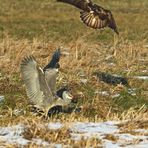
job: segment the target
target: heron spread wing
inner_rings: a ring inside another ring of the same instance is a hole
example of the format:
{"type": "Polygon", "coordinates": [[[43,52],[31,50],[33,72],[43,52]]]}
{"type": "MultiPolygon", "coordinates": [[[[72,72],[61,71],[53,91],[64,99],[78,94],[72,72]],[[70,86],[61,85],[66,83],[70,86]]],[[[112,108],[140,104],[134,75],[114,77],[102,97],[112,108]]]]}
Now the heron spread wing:
{"type": "Polygon", "coordinates": [[[58,70],[59,66],[60,68],[59,62],[61,54],[60,48],[58,49],[54,52],[54,53],[50,62],[48,62],[50,63],[46,65],[43,70],[45,74],[45,78],[49,87],[50,87],[52,94],[55,95],[56,93],[56,81],[58,70]]]}
{"type": "Polygon", "coordinates": [[[27,95],[32,102],[34,104],[40,107],[44,107],[45,108],[49,106],[49,104],[51,104],[53,100],[53,96],[49,87],[46,81],[45,76],[41,68],[39,68],[35,59],[33,56],[30,56],[23,59],[21,65],[21,73],[24,83],[26,87],[27,95]]]}
{"type": "Polygon", "coordinates": [[[61,53],[60,48],[56,50],[53,55],[51,60],[43,69],[44,72],[46,69],[53,68],[59,68],[59,63],[58,63],[60,59],[61,53]]]}
{"type": "Polygon", "coordinates": [[[56,68],[52,69],[47,69],[45,72],[45,76],[48,86],[49,86],[52,93],[54,96],[56,93],[56,80],[58,72],[58,69],[54,69],[56,68]]]}
{"type": "Polygon", "coordinates": [[[56,1],[63,2],[64,2],[72,5],[84,11],[80,12],[80,17],[83,23],[87,25],[89,27],[96,29],[100,29],[106,27],[108,27],[112,29],[118,34],[119,34],[118,31],[116,23],[112,14],[110,10],[105,9],[102,7],[96,4],[93,4],[91,0],[58,0],[56,1]]]}

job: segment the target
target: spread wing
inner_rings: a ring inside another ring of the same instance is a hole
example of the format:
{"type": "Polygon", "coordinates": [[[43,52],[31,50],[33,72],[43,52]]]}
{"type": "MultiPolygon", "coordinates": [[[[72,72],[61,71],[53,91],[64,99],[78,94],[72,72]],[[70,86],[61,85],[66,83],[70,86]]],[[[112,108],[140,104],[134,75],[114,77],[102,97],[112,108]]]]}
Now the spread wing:
{"type": "Polygon", "coordinates": [[[89,27],[96,29],[100,29],[105,27],[109,24],[108,23],[106,19],[100,19],[99,15],[98,15],[93,12],[91,12],[83,11],[79,13],[81,14],[80,17],[84,24],[85,24],[89,27]]]}
{"type": "Polygon", "coordinates": [[[85,11],[90,11],[89,5],[93,4],[92,3],[91,0],[57,0],[58,2],[62,2],[70,4],[76,7],[85,11]]]}
{"type": "Polygon", "coordinates": [[[107,14],[108,26],[109,27],[114,30],[115,33],[119,35],[118,29],[114,18],[113,15],[110,10],[106,10],[107,13],[105,14],[107,14]]]}
{"type": "Polygon", "coordinates": [[[118,31],[116,24],[116,23],[112,14],[110,11],[105,11],[103,12],[101,11],[97,13],[93,11],[87,12],[88,11],[83,11],[81,12],[80,13],[80,17],[84,24],[85,24],[89,27],[96,29],[100,29],[105,27],[109,27],[114,30],[117,34],[119,34],[118,31]]]}
{"type": "Polygon", "coordinates": [[[54,68],[59,68],[59,63],[58,63],[60,59],[61,53],[60,49],[61,48],[57,49],[54,53],[50,62],[44,67],[43,71],[47,70],[45,69],[54,68]]]}
{"type": "Polygon", "coordinates": [[[50,89],[53,95],[57,94],[56,93],[56,80],[58,72],[58,69],[52,68],[54,69],[46,69],[45,73],[45,77],[49,87],[50,87],[50,89]]]}
{"type": "Polygon", "coordinates": [[[119,34],[118,31],[116,23],[112,14],[110,10],[105,9],[102,7],[95,4],[91,6],[91,11],[87,12],[89,11],[84,11],[80,12],[80,17],[83,22],[83,23],[92,28],[96,29],[100,29],[105,27],[109,27],[114,30],[117,34],[119,34]]]}
{"type": "Polygon", "coordinates": [[[54,52],[54,53],[50,62],[45,66],[43,70],[45,74],[45,77],[49,87],[50,87],[52,94],[55,95],[56,93],[56,81],[58,70],[59,66],[60,68],[59,62],[61,54],[60,48],[58,49],[54,52]]]}
{"type": "Polygon", "coordinates": [[[105,9],[102,7],[96,4],[93,4],[91,0],[58,0],[56,1],[63,2],[64,2],[72,5],[78,8],[83,10],[84,11],[80,12],[80,17],[83,23],[87,25],[87,26],[92,28],[95,29],[100,29],[106,27],[108,27],[112,29],[118,34],[119,34],[115,20],[110,10],[105,9]]]}
{"type": "Polygon", "coordinates": [[[44,73],[43,73],[42,69],[38,67],[37,63],[34,57],[30,56],[28,57],[27,57],[22,60],[21,67],[20,66],[22,78],[26,87],[27,95],[33,104],[34,104],[40,107],[49,107],[49,106],[53,101],[53,96],[50,89],[47,84],[44,73]]]}

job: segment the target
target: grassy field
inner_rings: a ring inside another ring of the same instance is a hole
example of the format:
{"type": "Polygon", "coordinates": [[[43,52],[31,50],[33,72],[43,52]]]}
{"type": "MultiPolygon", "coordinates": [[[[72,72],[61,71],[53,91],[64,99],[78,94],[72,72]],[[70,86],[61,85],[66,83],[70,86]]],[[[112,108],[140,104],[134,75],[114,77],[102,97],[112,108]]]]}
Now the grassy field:
{"type": "MultiPolygon", "coordinates": [[[[54,0],[0,0],[1,5],[0,14],[0,95],[4,95],[5,101],[0,103],[0,125],[6,125],[21,122],[32,125],[32,128],[37,128],[37,135],[31,132],[35,129],[28,131],[33,137],[45,135],[46,130],[41,131],[37,126],[37,123],[41,122],[45,123],[49,121],[40,120],[40,118],[32,115],[28,108],[28,102],[25,90],[20,75],[19,65],[23,57],[31,54],[35,56],[40,66],[44,67],[48,62],[52,54],[56,48],[61,47],[70,55],[61,58],[60,64],[61,66],[61,70],[58,81],[58,87],[68,84],[70,87],[73,95],[78,98],[78,106],[83,106],[82,112],[78,114],[74,113],[69,115],[61,114],[49,119],[51,121],[71,122],[74,121],[95,121],[118,120],[144,120],[148,121],[148,81],[135,78],[135,76],[148,76],[148,11],[148,0],[96,0],[94,1],[112,11],[118,26],[120,35],[116,36],[111,30],[107,28],[103,30],[94,30],[87,27],[79,20],[79,10],[69,5],[58,3],[54,0]],[[115,86],[103,83],[92,76],[93,72],[97,71],[100,71],[127,77],[131,88],[135,89],[134,95],[130,94],[127,87],[115,86]],[[105,96],[95,92],[107,91],[109,95],[105,96]],[[116,94],[120,94],[116,97],[111,97],[116,94]]],[[[63,142],[63,134],[67,134],[67,138],[69,136],[66,129],[59,132],[59,141],[63,142]]],[[[44,139],[56,141],[50,137],[52,135],[56,136],[54,132],[49,132],[44,139]]],[[[83,142],[77,143],[76,146],[84,146],[88,144],[85,140],[83,142]]],[[[69,144],[75,144],[73,141],[69,141],[69,144]]],[[[144,127],[148,128],[148,124],[144,127]]]]}

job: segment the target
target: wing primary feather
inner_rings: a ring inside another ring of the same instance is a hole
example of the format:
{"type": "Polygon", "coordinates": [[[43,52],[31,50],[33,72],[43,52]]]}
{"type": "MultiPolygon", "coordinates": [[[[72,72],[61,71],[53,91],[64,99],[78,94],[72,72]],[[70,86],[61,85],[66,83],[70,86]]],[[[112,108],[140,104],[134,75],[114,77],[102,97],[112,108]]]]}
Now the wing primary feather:
{"type": "Polygon", "coordinates": [[[58,63],[60,59],[61,55],[61,51],[60,48],[56,50],[52,56],[52,57],[51,61],[43,68],[44,73],[46,70],[46,69],[53,68],[59,68],[59,63],[58,63]]]}
{"type": "Polygon", "coordinates": [[[26,87],[27,96],[28,96],[31,101],[32,102],[37,105],[41,107],[47,108],[51,103],[52,105],[53,100],[53,96],[49,87],[46,81],[45,76],[41,68],[39,68],[37,63],[34,57],[32,56],[28,56],[22,60],[20,67],[22,78],[24,83],[26,87]]]}

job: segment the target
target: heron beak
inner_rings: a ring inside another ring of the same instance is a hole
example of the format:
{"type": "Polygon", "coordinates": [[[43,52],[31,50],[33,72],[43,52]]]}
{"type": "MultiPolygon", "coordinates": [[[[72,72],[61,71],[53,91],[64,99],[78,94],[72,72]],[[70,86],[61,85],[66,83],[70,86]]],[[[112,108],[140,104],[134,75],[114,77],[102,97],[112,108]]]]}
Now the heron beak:
{"type": "Polygon", "coordinates": [[[70,102],[75,103],[79,102],[78,101],[78,98],[77,98],[73,96],[72,101],[70,102]]]}
{"type": "Polygon", "coordinates": [[[73,100],[74,97],[70,94],[69,95],[69,99],[72,100],[73,100]]]}

